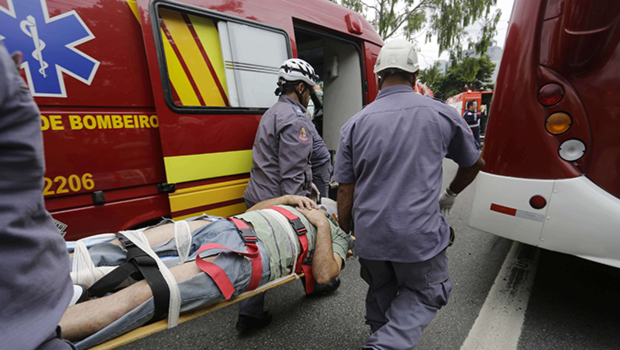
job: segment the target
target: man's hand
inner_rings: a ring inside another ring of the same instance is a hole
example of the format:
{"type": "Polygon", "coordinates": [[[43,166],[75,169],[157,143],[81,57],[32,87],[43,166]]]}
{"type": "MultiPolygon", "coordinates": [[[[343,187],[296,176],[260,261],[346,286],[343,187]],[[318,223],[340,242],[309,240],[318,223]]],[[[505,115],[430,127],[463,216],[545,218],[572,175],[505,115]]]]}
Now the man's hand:
{"type": "Polygon", "coordinates": [[[319,210],[308,209],[301,207],[299,207],[295,208],[309,220],[311,224],[318,228],[319,227],[323,225],[328,225],[325,227],[329,227],[329,223],[328,220],[323,212],[319,210]]]}
{"type": "Polygon", "coordinates": [[[311,210],[312,209],[319,209],[319,207],[316,202],[308,198],[303,196],[293,195],[286,195],[286,200],[288,205],[295,206],[299,208],[311,210]]]}
{"type": "Polygon", "coordinates": [[[309,209],[318,209],[318,205],[313,201],[306,197],[294,195],[287,195],[278,197],[263,201],[258,203],[249,209],[246,212],[263,209],[273,206],[278,205],[289,205],[309,209]]]}
{"type": "Polygon", "coordinates": [[[446,217],[450,214],[451,209],[454,204],[456,200],[456,197],[451,196],[444,190],[441,194],[439,198],[440,211],[443,216],[446,217]]]}

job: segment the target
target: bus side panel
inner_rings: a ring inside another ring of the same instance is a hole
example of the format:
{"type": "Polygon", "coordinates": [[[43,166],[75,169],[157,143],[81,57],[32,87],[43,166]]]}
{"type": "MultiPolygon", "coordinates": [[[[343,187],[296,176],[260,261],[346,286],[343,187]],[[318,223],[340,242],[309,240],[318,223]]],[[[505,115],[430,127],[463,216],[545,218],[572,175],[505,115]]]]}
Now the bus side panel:
{"type": "Polygon", "coordinates": [[[556,180],[554,186],[553,193],[547,209],[547,217],[539,247],[579,256],[613,266],[620,267],[620,204],[620,200],[602,189],[585,176],[572,179],[556,180]],[[593,258],[604,258],[604,260],[597,260],[593,258]]]}
{"type": "Polygon", "coordinates": [[[482,172],[477,177],[476,190],[473,201],[469,225],[475,228],[503,237],[536,246],[540,243],[541,235],[545,223],[546,209],[536,210],[529,205],[530,198],[536,195],[540,195],[549,200],[553,190],[553,180],[534,180],[505,177],[482,172]],[[498,197],[497,193],[501,193],[501,197],[498,197]]]}

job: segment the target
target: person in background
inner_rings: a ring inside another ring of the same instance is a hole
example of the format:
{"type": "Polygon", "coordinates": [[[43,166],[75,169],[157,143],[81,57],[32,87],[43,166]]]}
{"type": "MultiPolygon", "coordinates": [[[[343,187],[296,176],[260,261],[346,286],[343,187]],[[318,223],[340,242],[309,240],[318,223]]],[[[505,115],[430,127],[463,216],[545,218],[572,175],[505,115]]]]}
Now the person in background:
{"type": "Polygon", "coordinates": [[[19,73],[21,54],[16,54],[13,61],[2,41],[0,44],[0,264],[2,268],[0,275],[0,337],[3,349],[74,349],[71,344],[63,340],[58,326],[60,319],[72,300],[74,291],[69,274],[69,256],[65,248],[64,241],[56,227],[52,218],[45,208],[42,192],[45,172],[40,114],[28,88],[19,73]]]}
{"type": "Polygon", "coordinates": [[[469,100],[471,101],[467,101],[466,106],[467,110],[464,112],[463,117],[471,130],[478,148],[481,149],[480,130],[480,121],[481,113],[476,113],[477,109],[477,101],[473,100],[469,100]]]}
{"type": "Polygon", "coordinates": [[[352,221],[356,240],[356,250],[361,266],[361,276],[369,286],[366,299],[366,323],[370,326],[372,334],[363,349],[413,349],[418,342],[424,329],[447,302],[452,288],[446,252],[450,239],[450,228],[445,218],[459,193],[472,182],[484,163],[471,132],[463,119],[453,108],[440,101],[414,93],[414,89],[419,67],[416,52],[412,44],[404,40],[391,40],[380,50],[374,70],[379,79],[380,92],[375,100],[354,116],[341,128],[335,167],[334,180],[339,182],[338,203],[339,222],[344,232],[350,232],[352,221]],[[457,174],[445,191],[441,191],[442,179],[442,164],[444,157],[452,158],[459,166],[457,174]]]}

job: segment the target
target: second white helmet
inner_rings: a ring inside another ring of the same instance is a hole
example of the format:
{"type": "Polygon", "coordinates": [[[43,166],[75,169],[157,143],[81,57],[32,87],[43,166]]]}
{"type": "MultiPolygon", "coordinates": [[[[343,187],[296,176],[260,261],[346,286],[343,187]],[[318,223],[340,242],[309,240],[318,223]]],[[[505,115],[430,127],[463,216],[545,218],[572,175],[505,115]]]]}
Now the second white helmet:
{"type": "Polygon", "coordinates": [[[391,68],[401,69],[402,70],[413,74],[419,70],[419,66],[417,54],[413,45],[408,41],[401,39],[395,39],[385,44],[381,49],[378,55],[376,63],[374,67],[374,73],[378,73],[386,69],[391,68]]]}
{"type": "Polygon", "coordinates": [[[278,77],[287,81],[302,81],[309,85],[309,86],[314,87],[317,81],[317,76],[314,69],[310,64],[303,60],[298,58],[289,59],[284,61],[280,68],[278,73],[278,77]]]}

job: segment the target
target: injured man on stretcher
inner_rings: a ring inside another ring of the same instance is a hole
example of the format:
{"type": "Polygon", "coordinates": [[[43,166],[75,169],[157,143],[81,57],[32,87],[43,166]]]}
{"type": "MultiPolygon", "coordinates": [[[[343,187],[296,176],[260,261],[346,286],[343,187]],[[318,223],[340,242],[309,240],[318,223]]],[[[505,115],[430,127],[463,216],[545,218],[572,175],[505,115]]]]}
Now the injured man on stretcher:
{"type": "Polygon", "coordinates": [[[71,274],[75,285],[90,285],[89,294],[96,297],[69,307],[61,319],[60,325],[64,338],[70,340],[80,349],[88,348],[119,336],[145,324],[168,317],[168,328],[178,324],[178,313],[201,308],[231,298],[293,273],[306,273],[306,286],[316,283],[324,284],[340,274],[352,238],[341,230],[334,217],[318,207],[315,202],[305,197],[288,195],[258,203],[243,214],[230,219],[205,215],[175,222],[168,220],[147,229],[121,232],[115,235],[100,235],[67,244],[73,252],[71,274]]]}

